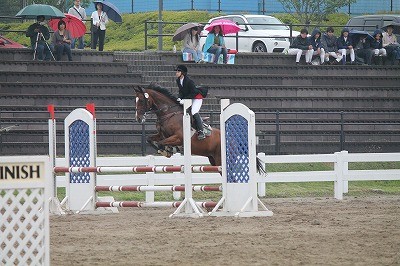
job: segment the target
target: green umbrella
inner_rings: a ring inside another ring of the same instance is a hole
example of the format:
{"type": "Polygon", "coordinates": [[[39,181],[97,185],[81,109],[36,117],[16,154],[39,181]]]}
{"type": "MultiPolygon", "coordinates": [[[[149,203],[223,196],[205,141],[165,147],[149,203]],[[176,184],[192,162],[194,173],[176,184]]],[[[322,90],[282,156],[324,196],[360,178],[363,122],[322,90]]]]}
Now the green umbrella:
{"type": "Polygon", "coordinates": [[[65,17],[64,13],[54,6],[42,4],[34,4],[26,6],[22,9],[14,16],[19,17],[20,17],[28,19],[35,19],[40,15],[45,16],[46,19],[55,18],[63,18],[65,17]]]}

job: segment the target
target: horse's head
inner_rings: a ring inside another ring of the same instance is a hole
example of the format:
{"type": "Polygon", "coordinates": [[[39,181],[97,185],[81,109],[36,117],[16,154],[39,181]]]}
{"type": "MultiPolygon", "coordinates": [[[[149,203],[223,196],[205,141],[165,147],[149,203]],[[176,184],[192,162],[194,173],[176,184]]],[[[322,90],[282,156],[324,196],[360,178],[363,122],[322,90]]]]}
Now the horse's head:
{"type": "Polygon", "coordinates": [[[149,112],[154,104],[154,100],[153,99],[148,92],[145,91],[147,90],[139,86],[134,88],[134,89],[136,93],[136,112],[135,116],[136,120],[140,123],[144,123],[145,122],[147,113],[149,112]]]}

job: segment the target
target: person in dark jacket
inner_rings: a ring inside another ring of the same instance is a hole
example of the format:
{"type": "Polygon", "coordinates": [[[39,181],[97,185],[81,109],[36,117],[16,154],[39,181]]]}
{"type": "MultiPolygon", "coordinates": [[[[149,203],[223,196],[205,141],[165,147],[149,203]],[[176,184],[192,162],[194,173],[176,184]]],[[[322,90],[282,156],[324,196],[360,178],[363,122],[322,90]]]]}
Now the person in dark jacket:
{"type": "Polygon", "coordinates": [[[203,97],[200,92],[196,87],[194,81],[190,79],[187,75],[188,71],[186,66],[182,65],[178,65],[175,69],[177,78],[176,80],[179,90],[179,98],[176,100],[181,104],[183,104],[183,99],[192,99],[191,111],[195,124],[198,135],[198,139],[201,140],[205,139],[206,137],[203,126],[203,122],[199,112],[202,105],[203,97]]]}
{"type": "Polygon", "coordinates": [[[47,61],[51,59],[51,52],[49,46],[46,41],[50,39],[50,35],[49,30],[45,25],[45,21],[44,23],[45,17],[43,16],[37,16],[37,22],[29,26],[26,32],[26,37],[30,37],[31,45],[32,49],[37,53],[37,58],[42,62],[43,58],[47,61]],[[45,58],[44,56],[45,53],[45,58]]]}
{"type": "Polygon", "coordinates": [[[365,34],[361,35],[360,35],[358,39],[356,41],[355,48],[355,52],[356,56],[362,59],[363,59],[364,63],[371,65],[372,63],[372,58],[373,52],[371,48],[371,40],[369,39],[370,35],[369,36],[365,34]]]}
{"type": "Polygon", "coordinates": [[[288,53],[288,54],[292,55],[296,55],[296,64],[299,64],[301,56],[305,54],[305,58],[306,64],[311,64],[311,61],[313,53],[313,47],[310,43],[308,38],[307,37],[308,32],[307,29],[303,29],[300,31],[300,35],[297,36],[293,41],[289,48],[288,53]]]}
{"type": "Polygon", "coordinates": [[[332,62],[335,64],[339,63],[342,59],[342,55],[338,52],[337,43],[337,38],[338,37],[334,36],[334,31],[333,27],[328,27],[326,31],[321,38],[321,42],[323,47],[325,51],[325,62],[330,62],[329,57],[331,56],[336,59],[332,62]]]}
{"type": "Polygon", "coordinates": [[[382,57],[386,57],[387,55],[386,49],[384,48],[383,47],[382,35],[382,31],[378,29],[373,33],[374,40],[371,43],[371,47],[373,51],[373,55],[374,55],[376,60],[375,61],[376,64],[382,64],[382,57]]]}
{"type": "Polygon", "coordinates": [[[321,32],[318,28],[314,29],[309,39],[310,44],[313,46],[313,56],[317,54],[320,58],[320,64],[323,65],[325,61],[325,51],[321,43],[321,32]]]}
{"type": "Polygon", "coordinates": [[[343,28],[341,35],[337,40],[337,45],[338,49],[341,54],[343,58],[343,64],[347,63],[346,62],[346,55],[349,54],[350,54],[351,64],[355,64],[355,53],[353,47],[353,41],[351,37],[349,35],[349,29],[347,28],[343,28]]]}

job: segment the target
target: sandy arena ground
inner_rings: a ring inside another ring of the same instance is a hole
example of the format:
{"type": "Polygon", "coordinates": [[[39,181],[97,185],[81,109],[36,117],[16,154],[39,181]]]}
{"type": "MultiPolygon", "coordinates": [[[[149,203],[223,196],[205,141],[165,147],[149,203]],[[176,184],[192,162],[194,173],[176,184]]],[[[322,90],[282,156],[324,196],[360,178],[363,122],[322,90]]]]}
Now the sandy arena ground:
{"type": "Polygon", "coordinates": [[[400,197],[377,196],[361,198],[350,198],[340,201],[330,198],[280,199],[263,199],[269,209],[274,212],[274,217],[254,218],[209,217],[197,219],[185,218],[172,219],[167,216],[172,213],[174,209],[120,209],[120,214],[51,216],[50,222],[51,230],[51,265],[227,265],[400,265],[400,197]]]}

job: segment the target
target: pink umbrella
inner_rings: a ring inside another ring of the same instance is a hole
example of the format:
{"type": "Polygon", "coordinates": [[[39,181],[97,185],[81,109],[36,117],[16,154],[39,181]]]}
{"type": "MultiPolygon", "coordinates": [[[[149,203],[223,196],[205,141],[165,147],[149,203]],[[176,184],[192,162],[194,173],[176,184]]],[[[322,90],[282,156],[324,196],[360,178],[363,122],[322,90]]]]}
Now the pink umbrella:
{"type": "Polygon", "coordinates": [[[49,21],[49,25],[54,31],[58,30],[58,23],[61,19],[62,20],[64,21],[66,25],[66,29],[70,32],[72,38],[77,38],[83,36],[86,32],[86,25],[77,17],[73,15],[69,14],[65,14],[65,18],[60,19],[58,18],[50,19],[49,21]]]}
{"type": "Polygon", "coordinates": [[[223,34],[237,33],[240,29],[240,28],[237,24],[230,20],[224,19],[218,19],[214,21],[209,25],[205,28],[208,31],[212,31],[212,29],[216,26],[220,26],[223,34]]]}

